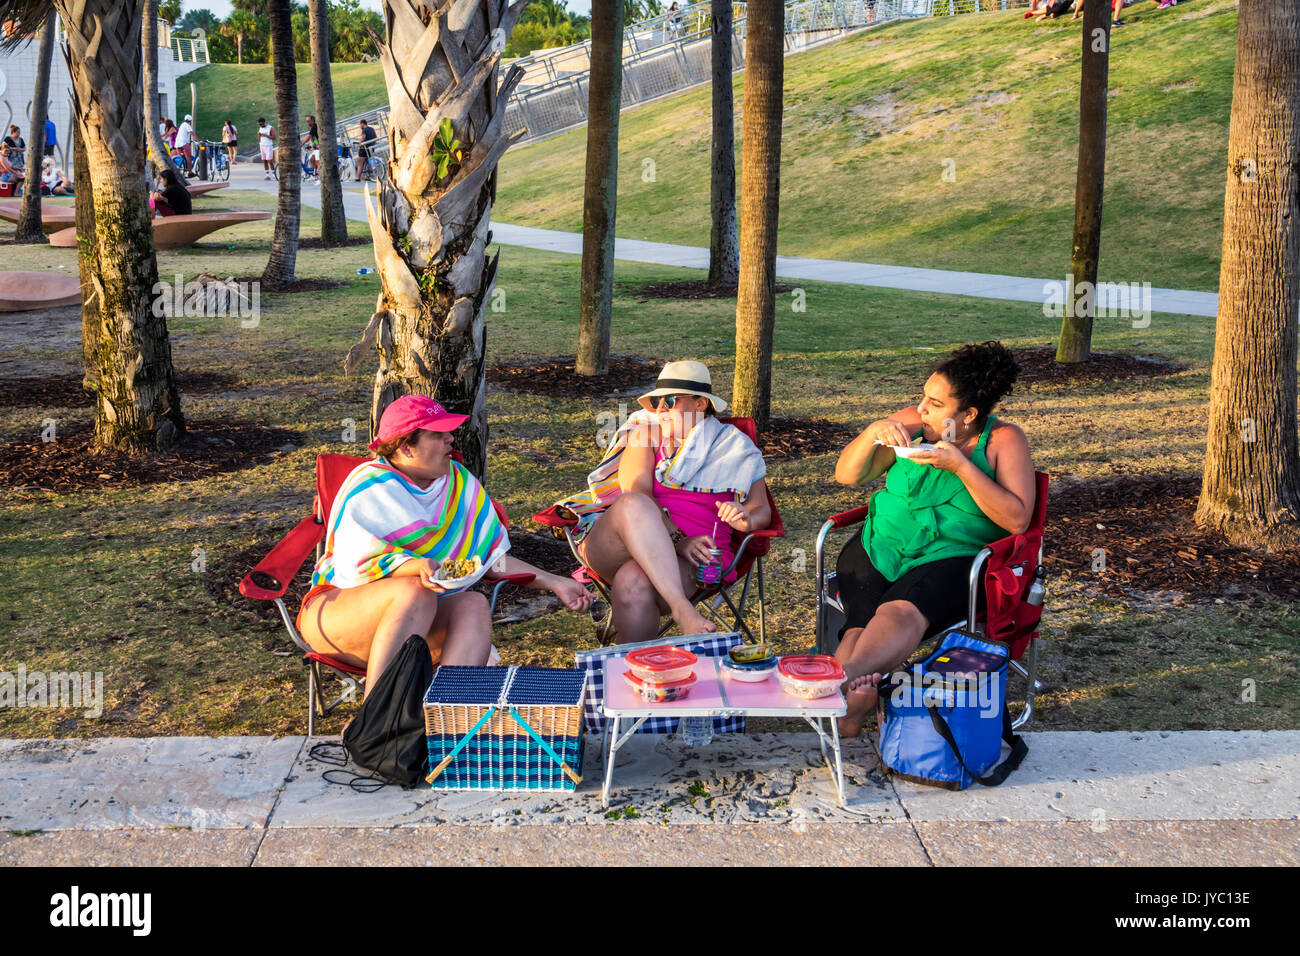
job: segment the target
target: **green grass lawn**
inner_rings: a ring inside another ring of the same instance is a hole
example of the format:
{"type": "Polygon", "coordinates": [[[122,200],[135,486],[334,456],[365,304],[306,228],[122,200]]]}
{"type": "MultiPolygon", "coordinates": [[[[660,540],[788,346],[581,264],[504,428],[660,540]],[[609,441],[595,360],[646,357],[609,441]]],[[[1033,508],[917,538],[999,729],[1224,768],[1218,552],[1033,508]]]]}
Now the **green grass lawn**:
{"type": "MultiPolygon", "coordinates": [[[[66,710],[0,709],[0,737],[303,733],[306,683],[299,657],[278,625],[243,603],[214,600],[209,585],[250,565],[240,554],[263,553],[310,508],[314,456],[323,451],[361,451],[343,440],[344,419],[367,420],[374,358],[348,378],[340,362],[373,310],[377,280],[354,275],[372,256],[366,247],[300,252],[299,275],[345,280],[345,288],[309,294],[263,296],[259,326],[243,330],[236,319],[177,319],[172,322],[173,361],[182,372],[226,372],[238,381],[228,392],[181,396],[190,419],[259,420],[293,430],[302,446],[221,477],[127,489],[110,486],[64,495],[7,489],[0,512],[0,669],[104,671],[107,710],[95,721],[66,710]]],[[[1300,614],[1288,603],[1268,599],[1249,609],[1188,595],[1174,605],[1167,594],[1116,599],[1083,576],[1052,578],[1041,665],[1048,687],[1035,726],[1045,729],[1279,728],[1297,726],[1300,614]],[[1258,682],[1257,703],[1240,703],[1242,678],[1258,682]]],[[[773,388],[777,414],[827,417],[852,429],[915,399],[935,355],[964,342],[996,337],[1013,346],[1049,343],[1058,329],[1035,305],[809,283],[806,312],[793,313],[783,299],[776,329],[773,388]]],[[[1161,353],[1185,362],[1188,370],[1162,378],[1016,391],[1002,411],[1029,435],[1037,466],[1052,472],[1059,494],[1073,478],[1200,472],[1213,320],[1159,315],[1148,329],[1135,331],[1125,322],[1098,322],[1095,347],[1161,353]]],[[[490,389],[491,461],[487,485],[522,529],[528,515],[577,488],[597,457],[598,415],[617,403],[543,398],[490,389]]],[[[805,648],[813,640],[813,541],[823,516],[864,501],[868,492],[833,483],[834,453],[772,464],[769,478],[789,532],[768,560],[769,632],[782,652],[805,648]]],[[[722,395],[731,393],[734,302],[644,300],[636,291],[645,282],[693,277],[687,270],[619,263],[613,327],[613,349],[663,360],[689,355],[710,363],[722,395]]],[[[489,314],[489,363],[571,354],[577,320],[579,258],[506,247],[500,264],[506,312],[489,314]]],[[[8,377],[79,372],[76,318],[56,327],[44,319],[23,336],[15,314],[0,314],[0,370],[8,377]]],[[[219,233],[191,250],[159,253],[160,274],[256,275],[265,266],[272,223],[261,221],[219,233]]],[[[563,665],[593,638],[589,620],[561,611],[497,628],[495,640],[507,662],[563,665]]],[[[0,408],[0,441],[33,436],[47,417],[64,425],[91,420],[89,408],[0,408]]],[[[75,250],[5,246],[8,268],[76,268],[75,250]]],[[[317,726],[335,734],[352,710],[344,708],[317,726]]],[[[318,213],[304,208],[304,236],[318,231],[318,213]]],[[[229,194],[230,205],[255,206],[252,195],[229,194]]]]}
{"type": "MultiPolygon", "coordinates": [[[[1080,21],[1026,22],[1019,11],[922,20],[872,30],[786,61],[779,253],[925,267],[1053,277],[1064,276],[1070,258],[1077,149],[1080,21]]],[[[1112,38],[1105,205],[1100,267],[1101,279],[1203,290],[1217,288],[1236,25],[1235,5],[1227,0],[1196,0],[1161,11],[1146,3],[1125,12],[1126,23],[1112,38]]],[[[710,91],[701,89],[623,114],[620,122],[618,236],[708,246],[709,242],[710,91]]],[[[501,164],[499,200],[493,215],[501,221],[580,232],[586,131],[580,130],[508,153],[501,164]]],[[[736,77],[737,116],[743,106],[743,77],[736,77]]]]}

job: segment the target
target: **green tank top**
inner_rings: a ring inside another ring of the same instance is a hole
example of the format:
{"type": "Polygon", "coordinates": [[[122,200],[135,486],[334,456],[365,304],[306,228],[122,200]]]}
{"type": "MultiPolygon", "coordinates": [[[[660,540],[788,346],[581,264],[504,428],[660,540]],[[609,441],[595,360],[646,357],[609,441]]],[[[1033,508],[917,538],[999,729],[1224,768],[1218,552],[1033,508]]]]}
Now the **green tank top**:
{"type": "MultiPolygon", "coordinates": [[[[898,457],[887,473],[885,487],[873,495],[863,531],[863,545],[873,565],[890,581],[896,581],[916,566],[946,558],[975,555],[985,545],[1008,534],[982,512],[959,477],[954,473],[898,457]]],[[[995,420],[991,414],[970,458],[977,467],[991,478],[995,475],[986,458],[986,445],[995,420]]]]}

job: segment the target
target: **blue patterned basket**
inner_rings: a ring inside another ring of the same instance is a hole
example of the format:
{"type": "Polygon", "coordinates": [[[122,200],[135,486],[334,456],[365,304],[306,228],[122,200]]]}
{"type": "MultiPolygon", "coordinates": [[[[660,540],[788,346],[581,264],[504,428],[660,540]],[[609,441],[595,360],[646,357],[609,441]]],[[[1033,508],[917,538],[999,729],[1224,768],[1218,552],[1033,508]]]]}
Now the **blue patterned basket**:
{"type": "Polygon", "coordinates": [[[581,780],[584,755],[582,707],[586,678],[581,670],[522,667],[467,667],[440,666],[423,700],[431,773],[427,779],[434,789],[459,790],[573,791],[581,780]]]}

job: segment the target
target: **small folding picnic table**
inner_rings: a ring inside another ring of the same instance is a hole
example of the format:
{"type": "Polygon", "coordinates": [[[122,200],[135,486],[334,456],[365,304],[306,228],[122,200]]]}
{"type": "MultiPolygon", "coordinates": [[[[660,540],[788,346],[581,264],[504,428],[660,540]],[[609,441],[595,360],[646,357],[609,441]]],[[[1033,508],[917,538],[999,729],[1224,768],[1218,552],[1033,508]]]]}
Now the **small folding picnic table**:
{"type": "Polygon", "coordinates": [[[628,666],[623,655],[605,660],[603,713],[612,720],[607,733],[608,745],[601,805],[608,807],[615,759],[618,751],[635,733],[644,721],[652,717],[800,717],[815,730],[842,807],[845,803],[842,758],[836,718],[846,714],[846,701],[840,692],[819,699],[807,700],[784,693],[774,673],[763,682],[743,682],[723,677],[716,657],[701,657],[693,667],[697,680],[687,697],[678,701],[646,702],[623,678],[628,666]],[[835,755],[833,764],[827,748],[835,755]],[[822,722],[829,722],[829,734],[822,722]]]}

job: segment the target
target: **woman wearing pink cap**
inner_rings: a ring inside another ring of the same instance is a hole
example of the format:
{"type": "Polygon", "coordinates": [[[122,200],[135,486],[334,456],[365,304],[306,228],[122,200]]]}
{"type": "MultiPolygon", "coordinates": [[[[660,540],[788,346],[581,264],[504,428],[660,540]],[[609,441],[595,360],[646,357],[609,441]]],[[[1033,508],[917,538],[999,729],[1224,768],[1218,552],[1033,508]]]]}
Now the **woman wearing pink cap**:
{"type": "Polygon", "coordinates": [[[383,412],[377,438],[369,447],[378,457],[355,468],[345,480],[334,501],[323,552],[297,620],[301,635],[314,650],[366,668],[369,690],[411,634],[424,634],[435,660],[448,665],[482,665],[488,662],[491,646],[491,621],[487,597],[465,589],[490,570],[503,574],[534,574],[530,587],[552,591],[570,610],[585,611],[594,597],[574,580],[545,572],[508,555],[510,540],[480,482],[451,457],[452,433],[468,416],[451,414],[430,397],[412,395],[397,399],[383,412]],[[450,592],[432,578],[441,564],[465,560],[477,565],[471,580],[450,592]]]}

